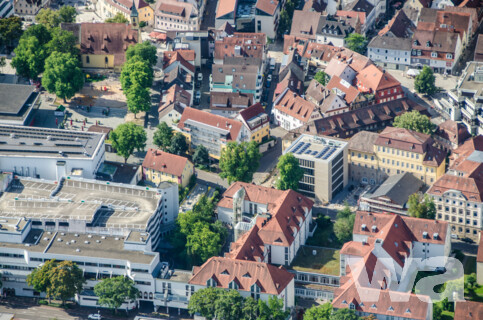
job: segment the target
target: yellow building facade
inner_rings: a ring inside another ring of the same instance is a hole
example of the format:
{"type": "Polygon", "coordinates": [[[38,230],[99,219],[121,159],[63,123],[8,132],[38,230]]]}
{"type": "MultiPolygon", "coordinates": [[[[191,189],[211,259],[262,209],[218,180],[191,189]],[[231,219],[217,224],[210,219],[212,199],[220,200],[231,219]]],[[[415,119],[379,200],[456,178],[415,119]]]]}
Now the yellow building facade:
{"type": "Polygon", "coordinates": [[[143,167],[143,173],[145,180],[158,186],[162,182],[171,182],[178,183],[180,186],[185,187],[188,185],[194,171],[194,165],[189,161],[187,161],[182,173],[181,176],[179,176],[165,172],[160,171],[153,169],[148,168],[144,169],[143,167]]]}
{"type": "Polygon", "coordinates": [[[187,186],[194,172],[194,167],[193,163],[184,157],[172,154],[159,150],[153,149],[149,149],[146,154],[142,167],[143,177],[144,180],[157,186],[158,185],[163,182],[173,182],[178,184],[183,187],[187,186]]]}
{"type": "MultiPolygon", "coordinates": [[[[98,15],[105,19],[110,18],[115,16],[119,13],[123,14],[129,20],[131,13],[132,1],[126,0],[118,0],[115,2],[112,0],[98,0],[96,6],[97,11],[98,15]]],[[[140,22],[144,22],[149,25],[154,25],[154,10],[149,4],[142,0],[134,1],[138,13],[140,22]]]]}

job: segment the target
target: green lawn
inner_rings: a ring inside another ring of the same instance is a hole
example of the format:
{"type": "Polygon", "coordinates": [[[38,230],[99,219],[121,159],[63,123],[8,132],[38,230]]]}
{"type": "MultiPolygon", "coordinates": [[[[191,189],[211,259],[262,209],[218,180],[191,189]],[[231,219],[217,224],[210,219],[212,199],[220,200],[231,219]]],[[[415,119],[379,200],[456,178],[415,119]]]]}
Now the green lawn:
{"type": "Polygon", "coordinates": [[[297,255],[291,265],[294,270],[316,273],[326,274],[331,275],[339,275],[340,271],[340,251],[335,249],[324,248],[308,246],[302,246],[299,250],[297,255]],[[313,255],[313,250],[316,250],[316,256],[313,255]]]}

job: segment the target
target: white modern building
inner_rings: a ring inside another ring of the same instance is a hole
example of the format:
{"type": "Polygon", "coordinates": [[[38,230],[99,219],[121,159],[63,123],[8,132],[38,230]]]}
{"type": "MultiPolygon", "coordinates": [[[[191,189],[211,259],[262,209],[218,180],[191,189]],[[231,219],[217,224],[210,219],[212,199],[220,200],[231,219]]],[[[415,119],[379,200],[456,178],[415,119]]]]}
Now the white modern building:
{"type": "Polygon", "coordinates": [[[299,161],[300,166],[304,169],[304,177],[299,183],[299,191],[304,194],[318,201],[325,202],[330,200],[348,184],[348,165],[347,160],[348,156],[347,145],[346,141],[330,137],[323,137],[301,134],[283,153],[292,153],[299,161]]]}
{"type": "Polygon", "coordinates": [[[0,125],[0,171],[12,172],[16,175],[58,181],[63,177],[70,176],[93,179],[97,171],[105,158],[105,135],[96,133],[44,128],[7,125],[0,125]]]}

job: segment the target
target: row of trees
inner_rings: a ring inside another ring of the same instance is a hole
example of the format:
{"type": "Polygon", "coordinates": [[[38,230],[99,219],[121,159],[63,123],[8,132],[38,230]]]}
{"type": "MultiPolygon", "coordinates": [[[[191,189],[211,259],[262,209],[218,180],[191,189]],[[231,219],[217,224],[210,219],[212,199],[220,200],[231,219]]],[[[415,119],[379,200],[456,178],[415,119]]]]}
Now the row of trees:
{"type": "Polygon", "coordinates": [[[260,299],[257,301],[251,297],[243,298],[238,291],[232,289],[228,291],[220,288],[210,288],[198,290],[191,296],[188,307],[190,313],[200,315],[204,317],[208,320],[216,319],[231,320],[284,320],[288,317],[289,312],[283,309],[283,300],[272,296],[269,298],[268,303],[260,299]]]}
{"type": "Polygon", "coordinates": [[[129,47],[126,52],[126,61],[122,68],[120,80],[123,91],[127,99],[127,105],[129,110],[136,116],[137,113],[149,111],[151,107],[151,99],[149,90],[153,82],[153,68],[157,61],[156,48],[147,41],[129,47]]]}
{"type": "Polygon", "coordinates": [[[355,311],[346,308],[342,309],[333,310],[332,306],[329,302],[324,304],[312,307],[306,310],[303,319],[306,320],[374,320],[376,319],[374,315],[364,316],[366,317],[360,317],[356,315],[355,311]]]}
{"type": "Polygon", "coordinates": [[[178,256],[178,261],[187,263],[185,267],[202,264],[211,257],[219,255],[227,237],[227,231],[224,225],[220,221],[215,219],[214,212],[216,205],[218,194],[216,190],[214,196],[209,198],[204,194],[196,204],[191,211],[179,214],[176,223],[176,231],[173,236],[172,243],[174,247],[174,251],[178,256]]]}

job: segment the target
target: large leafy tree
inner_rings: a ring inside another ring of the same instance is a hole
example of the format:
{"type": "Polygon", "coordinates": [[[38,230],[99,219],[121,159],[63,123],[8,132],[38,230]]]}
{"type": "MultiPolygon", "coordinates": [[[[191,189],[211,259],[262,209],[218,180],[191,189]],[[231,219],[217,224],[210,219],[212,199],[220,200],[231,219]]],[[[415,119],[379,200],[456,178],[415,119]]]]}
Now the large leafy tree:
{"type": "Polygon", "coordinates": [[[66,23],[71,23],[76,22],[77,12],[75,8],[71,6],[63,6],[57,11],[61,23],[65,22],[66,23]]]}
{"type": "Polygon", "coordinates": [[[284,306],[283,299],[280,299],[274,296],[270,296],[267,303],[262,300],[258,300],[259,309],[259,313],[258,320],[284,320],[288,318],[289,312],[288,310],[284,310],[284,306]]]}
{"type": "Polygon", "coordinates": [[[209,159],[209,153],[207,149],[202,145],[198,145],[193,155],[193,160],[195,164],[205,165],[208,163],[209,159]]]}
{"type": "Polygon", "coordinates": [[[346,204],[344,208],[337,213],[337,218],[335,222],[333,227],[335,235],[340,242],[345,242],[351,240],[354,224],[355,218],[355,214],[351,212],[350,207],[346,204]]]}
{"type": "Polygon", "coordinates": [[[431,68],[427,66],[424,66],[422,70],[415,78],[414,84],[415,90],[419,93],[427,94],[429,95],[433,94],[436,90],[435,81],[435,77],[431,68]]]}
{"type": "Polygon", "coordinates": [[[198,314],[204,317],[208,320],[214,319],[215,315],[215,302],[219,296],[223,294],[224,290],[217,288],[210,287],[203,289],[197,291],[191,296],[189,301],[188,308],[190,314],[198,314]]]}
{"type": "Polygon", "coordinates": [[[0,19],[0,44],[10,47],[19,39],[22,34],[22,22],[20,17],[15,16],[11,16],[11,17],[0,19]]]}
{"type": "Polygon", "coordinates": [[[107,278],[96,284],[94,288],[94,292],[99,298],[99,304],[107,306],[110,308],[114,309],[117,315],[117,309],[127,300],[135,300],[138,294],[138,290],[135,286],[134,281],[126,277],[122,276],[117,276],[119,277],[107,278]]]}
{"type": "Polygon", "coordinates": [[[364,55],[366,52],[367,43],[367,39],[362,35],[357,33],[352,33],[347,37],[345,39],[345,47],[349,48],[351,50],[364,55]]]}
{"type": "Polygon", "coordinates": [[[304,170],[300,167],[298,159],[291,153],[288,153],[281,156],[278,161],[277,168],[280,173],[280,177],[277,183],[277,189],[284,190],[291,189],[296,191],[298,188],[298,182],[302,179],[304,174],[304,170]]]}
{"type": "Polygon", "coordinates": [[[171,153],[179,155],[185,154],[188,149],[188,145],[186,139],[186,137],[180,132],[178,132],[172,137],[171,144],[169,149],[170,153],[171,153]]]}
{"type": "Polygon", "coordinates": [[[148,89],[137,83],[134,83],[128,91],[126,96],[127,100],[127,106],[129,111],[133,113],[136,118],[137,113],[142,112],[148,112],[151,108],[151,98],[148,89]]]}
{"type": "Polygon", "coordinates": [[[237,320],[241,319],[242,315],[243,302],[243,298],[238,291],[232,289],[223,293],[225,294],[220,295],[215,302],[215,315],[216,319],[233,320],[237,320]]]}
{"type": "Polygon", "coordinates": [[[332,305],[329,303],[325,303],[325,304],[314,306],[306,310],[306,311],[303,318],[305,320],[329,320],[330,316],[332,312],[332,305]]]}
{"type": "Polygon", "coordinates": [[[105,23],[128,23],[130,22],[123,14],[119,12],[114,17],[108,18],[105,21],[105,23]]]}
{"type": "Polygon", "coordinates": [[[60,20],[59,16],[58,11],[55,11],[49,8],[42,8],[38,13],[35,18],[36,22],[45,26],[50,29],[51,28],[58,27],[61,21],[60,20]]]}
{"type": "Polygon", "coordinates": [[[28,28],[23,34],[21,38],[28,38],[32,36],[36,38],[39,42],[39,45],[42,46],[46,45],[51,39],[51,34],[50,32],[45,25],[41,24],[36,24],[38,25],[33,25],[28,28]]]}
{"type": "Polygon", "coordinates": [[[83,88],[84,82],[84,78],[79,61],[76,57],[69,53],[65,53],[53,52],[45,62],[45,70],[42,79],[42,84],[48,92],[55,93],[57,97],[62,98],[64,102],[74,96],[76,92],[83,88]]]}
{"type": "Polygon", "coordinates": [[[52,288],[52,295],[57,298],[61,300],[63,305],[69,299],[73,298],[74,296],[82,291],[83,284],[85,283],[83,272],[76,264],[71,261],[62,261],[52,270],[51,274],[50,281],[52,288]]]}
{"type": "Polygon", "coordinates": [[[57,263],[55,259],[44,262],[42,266],[35,269],[28,275],[26,281],[29,286],[33,287],[35,291],[40,292],[45,292],[48,299],[49,299],[49,304],[53,295],[51,278],[51,274],[57,265],[57,263]]]}
{"type": "Polygon", "coordinates": [[[73,33],[69,31],[63,30],[59,27],[51,29],[51,39],[46,46],[48,50],[49,54],[53,52],[70,53],[76,57],[79,55],[79,50],[76,46],[76,39],[73,33]]]}
{"type": "Polygon", "coordinates": [[[16,70],[17,74],[23,77],[31,79],[37,79],[40,74],[44,71],[44,64],[45,60],[48,56],[47,51],[41,44],[37,38],[33,36],[23,37],[19,40],[19,44],[15,50],[15,56],[12,60],[11,64],[16,70]]]}
{"type": "Polygon", "coordinates": [[[145,130],[141,127],[131,122],[121,124],[111,133],[110,138],[112,145],[116,150],[118,155],[122,156],[126,163],[129,156],[133,154],[135,149],[139,151],[145,150],[146,142],[147,138],[145,130]]]}
{"type": "Polygon", "coordinates": [[[412,110],[414,111],[404,113],[400,115],[395,117],[393,124],[394,127],[403,128],[418,132],[427,134],[431,134],[434,130],[435,126],[434,125],[427,116],[420,113],[416,110],[412,110]]]}
{"type": "Polygon", "coordinates": [[[154,134],[153,139],[153,143],[159,148],[164,151],[168,151],[168,150],[171,145],[171,141],[173,137],[173,129],[165,122],[161,122],[157,127],[157,129],[154,134]]]}
{"type": "Polygon", "coordinates": [[[126,52],[126,60],[129,60],[135,56],[137,56],[148,62],[152,68],[155,64],[156,66],[157,58],[157,51],[156,47],[152,45],[149,41],[144,41],[146,42],[139,43],[133,46],[128,47],[127,51],[126,52]]]}
{"type": "Polygon", "coordinates": [[[133,84],[138,84],[145,88],[148,88],[152,86],[153,78],[153,71],[151,67],[144,59],[139,56],[134,56],[124,64],[122,68],[120,80],[123,91],[129,91],[133,84]]]}
{"type": "Polygon", "coordinates": [[[256,142],[252,141],[248,143],[246,142],[239,143],[235,142],[229,142],[225,149],[223,149],[220,157],[219,166],[221,170],[220,177],[227,179],[229,184],[235,181],[251,182],[254,172],[257,170],[261,156],[256,142]]]}
{"type": "Polygon", "coordinates": [[[315,80],[324,86],[330,81],[330,76],[323,71],[319,71],[315,74],[314,78],[315,80]]]}
{"type": "Polygon", "coordinates": [[[256,320],[258,317],[258,303],[251,297],[247,297],[244,301],[242,309],[242,319],[245,320],[256,320]]]}
{"type": "Polygon", "coordinates": [[[210,225],[202,222],[197,222],[192,228],[192,232],[187,235],[187,241],[186,246],[188,254],[190,255],[195,263],[199,261],[203,262],[216,255],[220,252],[222,244],[221,242],[220,235],[210,230],[210,225]]]}
{"type": "Polygon", "coordinates": [[[335,311],[331,314],[329,320],[358,320],[362,319],[360,317],[356,315],[355,311],[350,309],[344,308],[343,308],[335,311]]]}
{"type": "Polygon", "coordinates": [[[424,196],[419,193],[415,193],[410,195],[408,199],[408,214],[413,217],[428,219],[434,219],[436,214],[436,208],[434,203],[430,197],[426,193],[424,196]]]}

